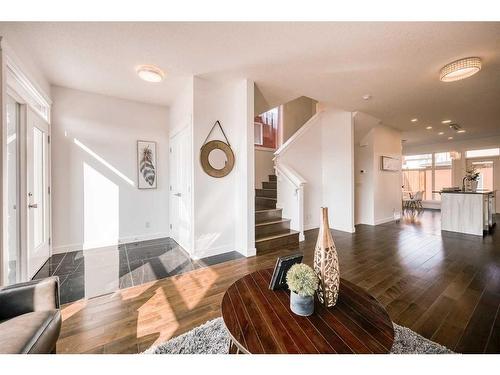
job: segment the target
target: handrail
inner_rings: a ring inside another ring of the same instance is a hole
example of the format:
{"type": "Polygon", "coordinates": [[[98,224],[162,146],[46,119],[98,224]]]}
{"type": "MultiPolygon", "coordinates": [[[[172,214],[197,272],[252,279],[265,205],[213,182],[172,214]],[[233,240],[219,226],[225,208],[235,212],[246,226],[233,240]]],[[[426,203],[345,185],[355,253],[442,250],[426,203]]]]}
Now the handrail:
{"type": "MultiPolygon", "coordinates": [[[[285,215],[291,214],[290,215],[291,222],[290,223],[291,229],[299,230],[299,241],[304,241],[304,186],[307,182],[299,173],[285,163],[279,160],[276,160],[275,167],[279,182],[279,177],[283,176],[292,186],[294,191],[292,200],[288,200],[288,202],[294,201],[296,202],[281,208],[282,208],[285,215]]],[[[283,199],[280,188],[278,185],[278,203],[283,199]]]]}
{"type": "Polygon", "coordinates": [[[281,161],[275,164],[275,168],[277,173],[283,175],[295,188],[299,188],[308,182],[299,174],[299,173],[285,163],[281,161]]]}
{"type": "Polygon", "coordinates": [[[324,111],[319,111],[314,115],[303,125],[284,143],[278,148],[274,154],[276,159],[277,158],[285,152],[290,146],[292,144],[312,127],[316,121],[320,116],[323,112],[324,111]]]}

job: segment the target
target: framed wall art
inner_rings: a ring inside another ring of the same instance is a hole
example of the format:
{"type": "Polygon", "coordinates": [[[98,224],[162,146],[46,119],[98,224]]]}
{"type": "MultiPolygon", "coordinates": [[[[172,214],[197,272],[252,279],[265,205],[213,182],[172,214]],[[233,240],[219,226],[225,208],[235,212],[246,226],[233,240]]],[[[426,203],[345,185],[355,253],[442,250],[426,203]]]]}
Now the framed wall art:
{"type": "Polygon", "coordinates": [[[157,189],[157,157],[156,142],[139,140],[137,143],[137,151],[138,173],[138,189],[157,189]]]}
{"type": "Polygon", "coordinates": [[[400,170],[401,168],[401,161],[400,159],[386,156],[381,156],[381,170],[384,171],[388,171],[395,172],[400,170]]]}

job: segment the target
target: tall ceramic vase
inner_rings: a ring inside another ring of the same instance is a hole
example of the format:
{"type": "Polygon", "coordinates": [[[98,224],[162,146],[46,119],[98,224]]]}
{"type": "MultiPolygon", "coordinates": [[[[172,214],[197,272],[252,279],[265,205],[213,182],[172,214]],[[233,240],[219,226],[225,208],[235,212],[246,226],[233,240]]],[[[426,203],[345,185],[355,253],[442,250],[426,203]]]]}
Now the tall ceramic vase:
{"type": "Polygon", "coordinates": [[[330,231],[328,217],[328,208],[322,207],[322,215],[320,228],[314,255],[314,270],[319,279],[318,296],[321,303],[327,307],[331,307],[336,304],[338,296],[340,279],[338,258],[336,248],[330,231]]]}

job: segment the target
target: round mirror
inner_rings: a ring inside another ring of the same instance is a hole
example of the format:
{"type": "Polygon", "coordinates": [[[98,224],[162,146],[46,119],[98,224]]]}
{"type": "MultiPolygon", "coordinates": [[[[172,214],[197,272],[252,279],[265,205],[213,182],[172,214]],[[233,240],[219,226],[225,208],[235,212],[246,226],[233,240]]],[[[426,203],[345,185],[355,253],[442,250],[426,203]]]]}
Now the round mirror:
{"type": "Polygon", "coordinates": [[[218,178],[228,175],[234,167],[234,155],[229,145],[223,141],[215,140],[207,143],[202,146],[200,154],[200,162],[204,171],[210,176],[218,178]]]}
{"type": "Polygon", "coordinates": [[[216,148],[211,151],[209,155],[209,164],[215,169],[219,169],[217,170],[223,169],[225,165],[227,162],[227,158],[225,153],[220,149],[216,148]]]}

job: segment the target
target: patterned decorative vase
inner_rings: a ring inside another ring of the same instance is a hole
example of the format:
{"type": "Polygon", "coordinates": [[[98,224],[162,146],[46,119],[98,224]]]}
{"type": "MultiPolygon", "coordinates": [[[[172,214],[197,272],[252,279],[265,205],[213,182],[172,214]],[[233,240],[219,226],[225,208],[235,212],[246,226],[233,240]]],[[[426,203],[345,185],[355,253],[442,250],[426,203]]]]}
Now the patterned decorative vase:
{"type": "Polygon", "coordinates": [[[338,296],[340,279],[338,258],[336,248],[330,231],[328,217],[328,207],[322,207],[322,218],[314,255],[314,270],[319,279],[319,285],[317,293],[320,301],[325,307],[332,307],[336,304],[338,296]]]}

